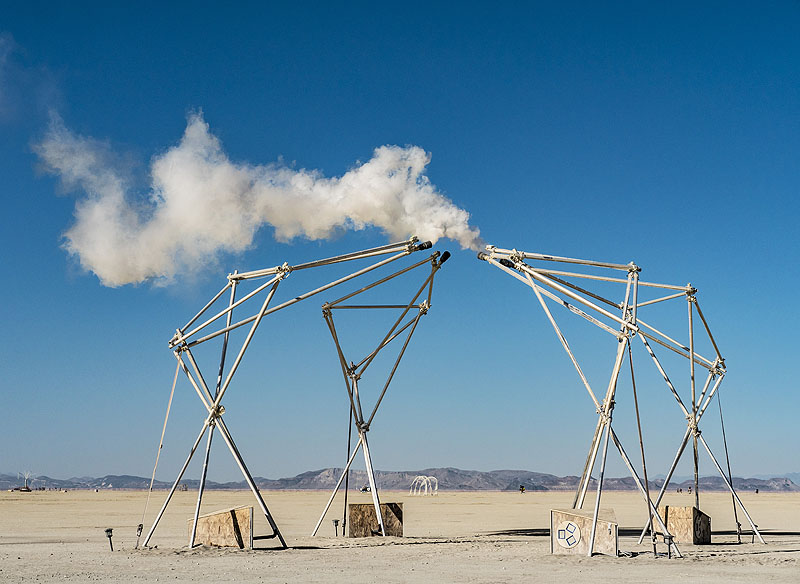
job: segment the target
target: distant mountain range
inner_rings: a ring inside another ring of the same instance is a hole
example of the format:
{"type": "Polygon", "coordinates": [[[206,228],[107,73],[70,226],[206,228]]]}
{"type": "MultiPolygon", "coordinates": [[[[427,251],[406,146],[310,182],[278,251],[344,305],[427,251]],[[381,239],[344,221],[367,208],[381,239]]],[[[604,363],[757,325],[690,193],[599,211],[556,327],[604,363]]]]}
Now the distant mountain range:
{"type": "MultiPolygon", "coordinates": [[[[375,471],[378,488],[390,490],[407,490],[416,476],[423,475],[437,477],[440,491],[470,491],[474,490],[515,491],[523,484],[528,491],[559,491],[575,489],[580,478],[576,476],[561,477],[550,474],[521,470],[472,471],[453,468],[431,468],[415,471],[375,471]]],[[[35,478],[31,484],[32,488],[81,489],[148,489],[150,482],[149,478],[128,475],[109,475],[102,477],[76,477],[68,479],[56,479],[42,475],[35,478]]],[[[332,490],[342,471],[339,467],[310,471],[289,478],[271,479],[259,477],[253,478],[261,490],[332,490]]],[[[775,478],[746,478],[734,477],[733,482],[735,489],[743,491],[786,492],[798,492],[800,488],[794,481],[799,478],[800,473],[791,473],[785,477],[775,478]]],[[[611,490],[634,490],[636,486],[632,478],[605,478],[604,488],[611,490]]],[[[719,475],[700,478],[701,491],[726,491],[725,483],[719,475]]],[[[247,489],[247,484],[243,481],[222,483],[207,481],[207,488],[219,490],[247,489]]],[[[0,489],[5,490],[21,486],[22,482],[16,475],[0,474],[0,489]]],[[[358,488],[368,483],[365,471],[350,471],[350,488],[358,488]]],[[[694,481],[671,482],[669,489],[688,488],[694,481]]],[[[199,481],[195,479],[188,479],[181,482],[188,488],[197,488],[199,481]]],[[[154,489],[168,489],[172,484],[155,480],[154,489]]],[[[650,481],[650,487],[658,489],[664,484],[663,478],[650,481]]]]}

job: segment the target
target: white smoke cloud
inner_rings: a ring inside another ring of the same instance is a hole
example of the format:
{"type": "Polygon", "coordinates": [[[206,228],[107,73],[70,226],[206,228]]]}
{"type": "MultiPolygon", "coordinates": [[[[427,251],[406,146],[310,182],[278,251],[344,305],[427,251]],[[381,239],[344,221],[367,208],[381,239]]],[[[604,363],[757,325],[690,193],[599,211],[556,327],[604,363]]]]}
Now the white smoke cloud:
{"type": "Polygon", "coordinates": [[[469,214],[439,193],[424,173],[431,157],[419,147],[384,146],[376,149],[371,159],[339,177],[326,178],[316,171],[296,170],[280,164],[254,165],[230,161],[200,113],[189,116],[185,132],[179,143],[153,159],[150,170],[150,185],[146,200],[136,199],[127,175],[114,162],[109,148],[98,141],[72,134],[59,119],[54,119],[44,140],[34,148],[49,171],[60,176],[65,187],[86,193],[76,204],[75,223],[65,234],[65,249],[78,258],[82,267],[95,273],[104,285],[113,287],[154,279],[165,283],[181,272],[196,270],[222,252],[237,252],[249,248],[258,229],[267,224],[274,227],[276,238],[284,242],[300,236],[314,240],[328,238],[341,229],[359,230],[374,225],[396,241],[415,234],[422,240],[455,239],[463,248],[480,249],[479,230],[469,225],[469,214]]]}

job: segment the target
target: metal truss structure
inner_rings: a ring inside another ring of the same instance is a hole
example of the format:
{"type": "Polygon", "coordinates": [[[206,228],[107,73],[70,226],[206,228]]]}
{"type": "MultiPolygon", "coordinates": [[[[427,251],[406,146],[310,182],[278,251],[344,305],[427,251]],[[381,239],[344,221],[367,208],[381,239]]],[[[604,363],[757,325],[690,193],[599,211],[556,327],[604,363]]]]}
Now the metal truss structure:
{"type": "MultiPolygon", "coordinates": [[[[189,322],[175,332],[168,344],[177,361],[173,392],[179,371],[183,372],[202,403],[207,413],[199,433],[143,543],[147,546],[200,443],[207,431],[207,442],[194,517],[194,525],[190,538],[190,548],[195,545],[197,522],[204,490],[213,435],[217,429],[236,462],[272,530],[271,534],[253,539],[277,538],[282,547],[286,549],[286,542],[268,509],[223,418],[225,411],[222,401],[259,326],[265,317],[325,291],[401,259],[415,252],[431,248],[431,242],[419,243],[415,236],[409,240],[292,266],[285,263],[279,266],[240,273],[229,274],[225,285],[189,322]],[[280,285],[293,272],[359,260],[375,259],[381,256],[389,256],[347,275],[274,306],[270,305],[280,285]],[[221,343],[221,353],[216,373],[216,384],[209,386],[192,352],[195,347],[213,340],[221,343]],[[225,369],[231,331],[250,325],[231,365],[225,369]],[[256,287],[237,300],[237,291],[247,283],[257,283],[256,287]],[[238,320],[234,320],[234,311],[239,315],[246,307],[260,306],[257,310],[238,320]],[[227,294],[227,303],[223,297],[227,294]]],[[[433,256],[411,267],[430,262],[435,272],[441,262],[436,263],[437,251],[433,256]]],[[[374,287],[387,279],[382,279],[368,287],[374,287]]],[[[389,342],[385,338],[379,349],[389,342]]]]}
{"type": "Polygon", "coordinates": [[[477,257],[502,270],[531,288],[595,406],[598,418],[594,434],[572,506],[582,509],[601,444],[602,453],[596,494],[589,554],[593,553],[596,528],[609,442],[613,441],[648,508],[648,523],[639,542],[649,528],[653,536],[653,545],[656,552],[654,523],[660,529],[670,553],[680,554],[658,510],[658,506],[690,438],[694,446],[695,504],[699,509],[698,486],[698,444],[703,445],[734,499],[734,515],[737,502],[762,544],[763,539],[733,487],[729,463],[727,476],[700,431],[699,423],[726,374],[725,363],[696,297],[697,290],[691,286],[659,284],[640,280],[640,268],[633,263],[619,264],[553,256],[488,246],[477,257]],[[687,428],[656,501],[650,496],[638,404],[632,347],[635,337],[639,338],[646,352],[687,421],[687,428]],[[566,309],[616,338],[616,356],[604,397],[599,400],[551,311],[547,300],[566,309]],[[643,482],[612,426],[617,385],[626,356],[629,363],[642,459],[643,482]],[[688,346],[662,332],[641,318],[642,309],[656,304],[681,300],[688,304],[688,346]],[[688,387],[692,398],[687,406],[655,352],[654,346],[679,355],[688,361],[688,387]],[[700,320],[715,355],[709,358],[695,351],[695,315],[700,320]],[[604,282],[620,292],[620,299],[614,300],[588,289],[586,282],[604,282]],[[707,370],[707,376],[698,395],[695,374],[697,368],[707,370]],[[656,291],[655,298],[643,299],[643,291],[656,291]]]}
{"type": "MultiPolygon", "coordinates": [[[[385,531],[367,436],[372,423],[420,320],[430,309],[435,275],[451,255],[446,250],[440,257],[438,251],[427,258],[322,306],[323,314],[335,345],[350,404],[350,421],[348,427],[348,461],[311,535],[316,535],[342,483],[348,477],[350,468],[359,449],[363,450],[367,477],[381,535],[385,536],[385,531]],[[357,362],[347,359],[334,322],[334,312],[340,310],[384,310],[401,310],[400,314],[375,348],[357,362]],[[410,300],[404,303],[388,304],[350,304],[346,302],[373,288],[426,265],[430,267],[429,272],[410,300]],[[366,371],[374,362],[378,354],[399,337],[404,340],[381,391],[369,415],[365,417],[362,406],[362,395],[359,391],[359,382],[366,371]],[[354,425],[358,435],[356,445],[351,450],[351,432],[354,425]]],[[[347,486],[346,482],[344,507],[343,534],[347,523],[347,486]]]]}

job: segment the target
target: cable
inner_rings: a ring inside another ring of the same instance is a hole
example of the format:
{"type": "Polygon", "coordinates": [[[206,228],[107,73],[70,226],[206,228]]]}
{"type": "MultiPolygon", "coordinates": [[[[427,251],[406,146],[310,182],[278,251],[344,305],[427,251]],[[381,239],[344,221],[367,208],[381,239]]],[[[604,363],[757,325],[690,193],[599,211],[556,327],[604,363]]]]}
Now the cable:
{"type": "Polygon", "coordinates": [[[144,521],[153,487],[156,472],[163,444],[164,437],[175,389],[179,371],[180,369],[180,362],[177,363],[174,377],[163,426],[155,463],[148,491],[148,494],[140,523],[137,529],[137,539],[135,549],[138,549],[139,543],[139,539],[141,535],[144,521]]]}

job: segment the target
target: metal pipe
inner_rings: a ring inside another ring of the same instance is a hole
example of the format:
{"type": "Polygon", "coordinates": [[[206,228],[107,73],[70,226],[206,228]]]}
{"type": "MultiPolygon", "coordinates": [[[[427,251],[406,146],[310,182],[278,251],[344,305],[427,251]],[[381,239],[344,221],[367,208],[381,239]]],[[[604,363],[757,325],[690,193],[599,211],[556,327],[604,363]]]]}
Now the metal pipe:
{"type": "Polygon", "coordinates": [[[261,510],[268,521],[273,531],[274,536],[277,536],[284,550],[288,547],[279,529],[267,507],[257,487],[251,474],[246,466],[242,457],[232,438],[223,419],[219,418],[217,424],[219,425],[221,434],[245,479],[254,495],[261,510]]]}
{"type": "Polygon", "coordinates": [[[331,302],[327,303],[330,307],[334,307],[336,305],[357,295],[384,283],[392,279],[410,271],[426,263],[430,262],[439,255],[437,251],[428,258],[378,280],[372,283],[331,302]]]}
{"type": "Polygon", "coordinates": [[[332,503],[334,498],[352,463],[361,445],[361,433],[359,433],[359,439],[346,465],[344,470],[339,479],[316,525],[311,534],[312,537],[316,535],[319,528],[332,503]]]}
{"type": "Polygon", "coordinates": [[[361,436],[361,441],[363,445],[363,449],[366,469],[371,489],[371,493],[381,534],[382,536],[386,536],[386,533],[382,516],[378,491],[368,445],[366,433],[363,429],[359,429],[359,433],[361,436]]]}
{"type": "Polygon", "coordinates": [[[757,527],[750,516],[735,490],[717,461],[702,435],[701,434],[698,438],[707,451],[713,462],[726,484],[747,518],[754,532],[760,541],[762,543],[766,543],[760,533],[757,527]]]}
{"type": "Polygon", "coordinates": [[[381,402],[385,395],[389,385],[390,384],[407,347],[419,321],[423,314],[421,311],[412,322],[414,323],[397,358],[386,382],[383,388],[371,414],[365,425],[370,426],[381,402]]]}
{"type": "MultiPolygon", "coordinates": [[[[697,424],[697,407],[696,394],[695,375],[694,358],[689,358],[690,374],[691,403],[692,407],[692,418],[695,428],[697,424]]],[[[693,441],[694,449],[694,467],[695,507],[699,510],[699,472],[698,461],[697,436],[695,432],[693,441]]],[[[688,317],[689,331],[689,349],[691,357],[695,356],[694,345],[692,296],[687,296],[688,317]]]]}
{"type": "Polygon", "coordinates": [[[620,264],[580,259],[547,255],[535,253],[497,248],[493,248],[491,253],[506,255],[511,257],[516,256],[522,257],[528,259],[557,262],[609,268],[627,271],[631,268],[629,264],[620,264]]]}
{"type": "MultiPolygon", "coordinates": [[[[283,278],[279,275],[261,285],[243,297],[238,301],[233,303],[229,303],[229,306],[193,329],[188,333],[184,334],[180,339],[173,339],[172,344],[175,345],[192,337],[198,332],[212,323],[221,317],[226,315],[230,316],[233,310],[254,296],[258,294],[276,282],[283,278]]],[[[228,318],[225,331],[226,336],[230,331],[230,318],[228,318]]]]}
{"type": "Polygon", "coordinates": [[[703,324],[711,342],[720,361],[724,361],[723,360],[721,353],[711,332],[708,324],[700,308],[699,303],[696,297],[695,298],[694,305],[697,312],[700,317],[703,324]]]}
{"type": "Polygon", "coordinates": [[[198,493],[196,506],[194,514],[189,546],[191,549],[195,546],[197,526],[206,479],[214,428],[214,424],[212,423],[209,428],[207,442],[198,493]]]}
{"type": "MultiPolygon", "coordinates": [[[[646,495],[640,479],[634,468],[621,443],[612,428],[611,430],[612,438],[626,465],[642,495],[646,497],[646,495]]],[[[652,502],[648,499],[649,503],[662,531],[665,537],[669,539],[671,547],[675,552],[678,557],[682,556],[669,531],[666,525],[652,502]]]]}
{"type": "MultiPolygon", "coordinates": [[[[347,281],[374,270],[408,255],[408,252],[403,252],[369,266],[337,280],[285,302],[268,310],[263,316],[267,316],[282,309],[292,305],[347,281]]],[[[249,317],[230,326],[189,343],[187,346],[191,347],[216,337],[229,331],[253,322],[258,316],[249,317]]]]}
{"type": "Polygon", "coordinates": [[[603,450],[603,454],[601,460],[601,466],[598,480],[595,506],[593,514],[592,528],[588,553],[588,557],[592,557],[594,548],[601,496],[609,442],[611,425],[611,417],[605,419],[605,434],[603,450]]]}
{"type": "Polygon", "coordinates": [[[642,307],[650,305],[661,302],[683,297],[685,297],[685,293],[683,292],[678,293],[659,298],[643,302],[638,304],[638,307],[642,307]]]}
{"type": "MultiPolygon", "coordinates": [[[[619,283],[626,283],[627,279],[572,272],[552,270],[545,268],[530,266],[535,270],[545,275],[550,275],[570,277],[599,281],[619,283]]],[[[687,290],[685,286],[663,284],[645,281],[641,281],[640,285],[647,287],[657,288],[671,290],[679,290],[683,292],[678,296],[684,296],[687,290]]]]}
{"type": "MultiPolygon", "coordinates": [[[[664,481],[654,505],[657,509],[665,493],[669,483],[683,453],[691,435],[691,429],[688,425],[684,435],[684,436],[664,481]]],[[[648,528],[647,524],[643,529],[638,541],[641,546],[644,537],[648,528]]]]}
{"type": "Polygon", "coordinates": [[[164,513],[166,508],[172,497],[190,462],[209,424],[209,420],[206,419],[203,426],[194,443],[187,458],[169,492],[165,501],[156,517],[154,522],[143,543],[143,547],[146,547],[164,513]]]}
{"type": "Polygon", "coordinates": [[[212,304],[216,302],[228,288],[231,284],[229,281],[199,312],[198,312],[189,322],[188,322],[180,329],[181,333],[182,333],[198,319],[212,304]]]}

